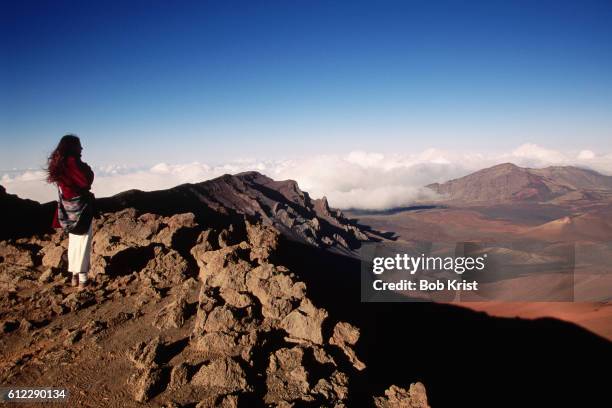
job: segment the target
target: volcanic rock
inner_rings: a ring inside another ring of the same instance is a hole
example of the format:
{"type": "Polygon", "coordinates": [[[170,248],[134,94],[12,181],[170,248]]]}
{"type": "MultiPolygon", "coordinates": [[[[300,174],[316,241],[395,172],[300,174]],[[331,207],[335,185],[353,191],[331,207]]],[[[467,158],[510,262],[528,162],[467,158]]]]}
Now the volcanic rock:
{"type": "Polygon", "coordinates": [[[171,328],[179,328],[183,326],[186,316],[187,302],[184,294],[180,293],[175,300],[170,303],[160,310],[154,319],[153,326],[161,330],[165,330],[171,328]]]}
{"type": "Polygon", "coordinates": [[[191,385],[216,388],[219,393],[230,393],[250,388],[247,383],[244,371],[236,361],[231,358],[220,358],[212,361],[209,364],[203,365],[193,377],[191,381],[191,385]]]}
{"type": "Polygon", "coordinates": [[[53,280],[54,272],[52,268],[48,268],[41,274],[38,280],[42,283],[47,283],[53,280]]]}
{"type": "Polygon", "coordinates": [[[313,388],[313,393],[323,396],[325,400],[331,403],[339,403],[348,397],[348,376],[340,371],[334,371],[329,378],[321,378],[313,388]]]}
{"type": "Polygon", "coordinates": [[[246,285],[251,293],[257,297],[262,306],[262,313],[264,317],[274,319],[283,319],[293,308],[292,303],[304,299],[306,287],[304,283],[295,281],[288,273],[288,269],[281,267],[277,267],[270,264],[264,264],[251,270],[247,279],[246,285]]]}
{"type": "Polygon", "coordinates": [[[161,229],[153,240],[153,242],[158,242],[163,244],[168,248],[176,246],[176,241],[182,231],[188,230],[197,227],[197,224],[195,220],[195,215],[192,213],[185,213],[181,214],[177,214],[170,217],[164,218],[161,219],[161,224],[166,226],[161,229]]]}
{"type": "Polygon", "coordinates": [[[419,382],[410,385],[409,389],[403,389],[393,384],[387,391],[386,389],[384,397],[378,397],[374,398],[374,403],[377,408],[429,408],[425,388],[423,384],[419,382]]]}
{"type": "Polygon", "coordinates": [[[281,327],[286,330],[289,335],[293,338],[307,340],[317,344],[323,344],[322,325],[328,314],[324,309],[316,308],[308,298],[303,298],[299,307],[287,315],[281,322],[281,327]]]}
{"type": "Polygon", "coordinates": [[[151,366],[146,368],[139,374],[134,382],[134,399],[139,402],[145,402],[158,392],[163,385],[163,377],[161,367],[151,366]]]}
{"type": "Polygon", "coordinates": [[[91,292],[87,291],[78,291],[70,294],[62,301],[62,305],[73,311],[79,310],[95,304],[95,296],[91,292]]]}
{"type": "Polygon", "coordinates": [[[31,250],[14,245],[7,242],[0,242],[0,262],[8,264],[11,264],[23,267],[34,267],[35,263],[34,255],[31,250]]]}
{"type": "Polygon", "coordinates": [[[246,285],[245,281],[247,271],[252,268],[249,262],[249,246],[245,241],[239,244],[225,247],[215,251],[200,252],[192,250],[192,254],[196,260],[200,270],[199,276],[201,281],[206,285],[213,287],[222,287],[242,292],[246,290],[246,285]]]}
{"type": "Polygon", "coordinates": [[[173,367],[170,376],[170,381],[168,387],[171,389],[177,389],[187,384],[189,380],[189,370],[188,366],[184,363],[180,363],[173,367]]]}
{"type": "Polygon", "coordinates": [[[143,369],[148,367],[157,366],[158,361],[158,356],[162,347],[159,335],[148,342],[141,342],[135,345],[132,349],[128,350],[127,355],[128,359],[132,361],[137,368],[143,369]]]}
{"type": "Polygon", "coordinates": [[[279,241],[279,234],[277,230],[268,226],[256,225],[249,223],[247,219],[246,224],[247,237],[252,249],[251,248],[250,256],[251,260],[261,263],[269,258],[272,253],[277,249],[279,241]]]}
{"type": "Polygon", "coordinates": [[[187,277],[187,272],[189,267],[187,262],[177,251],[158,246],[153,247],[153,256],[140,272],[140,275],[148,277],[157,283],[172,285],[178,284],[184,281],[187,277]]]}
{"type": "Polygon", "coordinates": [[[308,373],[302,363],[304,355],[303,350],[298,346],[293,348],[283,348],[278,350],[270,356],[268,367],[266,371],[267,376],[266,380],[267,392],[265,398],[265,402],[269,404],[278,403],[282,401],[309,400],[313,398],[308,395],[310,390],[310,386],[308,382],[308,373]]]}
{"type": "Polygon", "coordinates": [[[67,250],[63,247],[55,244],[51,244],[43,248],[44,255],[42,259],[42,266],[49,268],[62,269],[67,267],[67,250]]]}
{"type": "Polygon", "coordinates": [[[342,349],[353,365],[358,370],[362,370],[366,368],[365,364],[358,359],[354,351],[350,346],[354,346],[357,342],[359,338],[359,329],[345,322],[338,322],[334,328],[333,335],[329,341],[330,344],[335,345],[342,349]]]}

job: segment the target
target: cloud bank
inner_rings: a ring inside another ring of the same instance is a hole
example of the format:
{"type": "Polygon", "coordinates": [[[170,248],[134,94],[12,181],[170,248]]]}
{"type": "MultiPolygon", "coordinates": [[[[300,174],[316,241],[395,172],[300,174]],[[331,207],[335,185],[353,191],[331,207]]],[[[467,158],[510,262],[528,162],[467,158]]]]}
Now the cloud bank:
{"type": "MultiPolygon", "coordinates": [[[[433,198],[432,192],[422,187],[430,183],[447,181],[499,163],[510,162],[526,167],[543,167],[551,165],[572,165],[590,168],[608,175],[612,174],[612,154],[599,155],[589,150],[568,153],[546,148],[533,144],[523,144],[511,152],[494,155],[455,152],[436,149],[428,149],[419,153],[403,154],[386,154],[356,151],[343,155],[319,155],[298,159],[274,161],[241,160],[215,166],[197,162],[182,164],[159,163],[149,168],[136,168],[125,166],[110,166],[94,168],[96,175],[93,190],[98,197],[108,196],[130,189],[138,189],[147,191],[169,188],[180,184],[201,182],[227,173],[233,174],[254,169],[277,180],[293,179],[314,198],[326,196],[334,208],[384,209],[409,205],[419,200],[433,198]]],[[[1,178],[0,182],[10,193],[42,202],[55,200],[57,196],[56,188],[44,182],[45,175],[43,170],[30,170],[6,172],[1,178]]]]}

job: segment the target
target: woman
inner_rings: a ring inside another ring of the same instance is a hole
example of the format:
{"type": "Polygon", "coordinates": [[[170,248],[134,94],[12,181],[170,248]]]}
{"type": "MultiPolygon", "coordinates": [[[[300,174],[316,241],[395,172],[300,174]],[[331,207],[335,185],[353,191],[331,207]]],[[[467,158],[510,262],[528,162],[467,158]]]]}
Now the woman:
{"type": "Polygon", "coordinates": [[[92,223],[94,212],[94,198],[90,191],[94,176],[92,169],[85,163],[81,159],[82,146],[78,137],[70,134],[62,137],[58,145],[49,157],[47,169],[47,181],[58,185],[58,207],[53,220],[53,227],[62,228],[69,233],[68,256],[68,271],[72,273],[72,286],[77,286],[81,289],[85,288],[88,282],[87,275],[89,270],[92,235],[92,223]]]}

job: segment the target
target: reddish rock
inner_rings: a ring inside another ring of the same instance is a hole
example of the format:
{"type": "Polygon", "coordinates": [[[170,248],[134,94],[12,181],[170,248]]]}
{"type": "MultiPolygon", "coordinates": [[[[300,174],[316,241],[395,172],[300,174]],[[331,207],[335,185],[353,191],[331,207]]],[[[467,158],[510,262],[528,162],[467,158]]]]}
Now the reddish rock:
{"type": "Polygon", "coordinates": [[[366,368],[365,364],[358,359],[355,352],[350,346],[354,346],[357,342],[360,334],[359,329],[345,322],[338,322],[334,328],[333,336],[330,338],[329,343],[337,346],[341,348],[350,361],[357,370],[362,370],[366,368]]]}
{"type": "Polygon", "coordinates": [[[48,268],[63,269],[67,267],[67,250],[61,246],[57,246],[53,244],[43,248],[44,255],[42,259],[42,265],[48,268]]]}
{"type": "Polygon", "coordinates": [[[6,242],[0,242],[0,263],[11,264],[23,267],[33,267],[35,264],[35,260],[33,252],[29,249],[10,244],[6,242]]]}
{"type": "Polygon", "coordinates": [[[410,385],[409,389],[404,389],[394,385],[385,391],[385,397],[378,397],[374,398],[374,403],[377,408],[430,408],[428,404],[425,388],[423,384],[419,382],[410,385]]]}
{"type": "Polygon", "coordinates": [[[304,298],[300,304],[299,308],[294,310],[283,319],[280,326],[292,337],[298,339],[307,340],[317,344],[323,344],[322,329],[322,325],[328,314],[324,309],[316,308],[309,299],[304,298]]]}
{"type": "Polygon", "coordinates": [[[264,400],[267,404],[273,404],[283,402],[289,402],[297,400],[310,400],[313,398],[308,395],[310,391],[310,386],[308,382],[308,373],[302,363],[303,361],[304,353],[302,349],[298,347],[292,348],[283,348],[278,350],[270,356],[269,363],[266,373],[266,383],[267,391],[264,400]]]}
{"type": "Polygon", "coordinates": [[[249,389],[246,379],[245,373],[238,363],[231,358],[220,358],[212,361],[208,364],[202,366],[194,376],[191,381],[192,385],[210,388],[214,388],[220,393],[226,394],[238,391],[243,391],[249,389]]]}

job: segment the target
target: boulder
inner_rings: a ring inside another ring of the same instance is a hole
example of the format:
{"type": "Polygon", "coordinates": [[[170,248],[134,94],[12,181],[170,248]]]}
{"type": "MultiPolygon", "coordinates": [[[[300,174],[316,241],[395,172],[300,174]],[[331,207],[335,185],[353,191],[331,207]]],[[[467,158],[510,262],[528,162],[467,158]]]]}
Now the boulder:
{"type": "Polygon", "coordinates": [[[287,273],[287,269],[269,264],[263,264],[251,270],[248,275],[246,285],[249,291],[258,299],[262,306],[262,315],[267,318],[280,320],[287,316],[292,309],[292,304],[304,298],[306,287],[303,282],[297,282],[287,273]]]}
{"type": "Polygon", "coordinates": [[[310,391],[310,386],[308,382],[308,373],[302,363],[304,355],[304,351],[298,347],[292,348],[281,348],[271,355],[269,359],[269,364],[266,373],[266,380],[267,392],[264,398],[265,404],[276,404],[282,402],[289,402],[297,400],[307,400],[313,398],[308,395],[310,391]]]}
{"type": "Polygon", "coordinates": [[[168,388],[172,389],[176,389],[180,388],[188,383],[189,379],[189,371],[188,366],[184,363],[180,363],[173,367],[170,374],[170,380],[168,388]]]}
{"type": "Polygon", "coordinates": [[[216,299],[213,295],[211,288],[206,287],[206,285],[203,285],[200,291],[198,301],[198,305],[195,320],[194,328],[193,332],[194,336],[202,335],[205,331],[204,329],[208,315],[214,308],[218,303],[216,299]]]}
{"type": "Polygon", "coordinates": [[[393,385],[385,391],[385,397],[374,397],[374,403],[377,408],[430,408],[428,404],[425,387],[422,383],[418,382],[410,385],[409,389],[404,389],[395,385],[393,385]]]}
{"type": "Polygon", "coordinates": [[[137,377],[134,383],[134,399],[138,402],[146,402],[163,388],[163,380],[162,369],[156,366],[152,366],[143,370],[137,377]]]}
{"type": "Polygon", "coordinates": [[[192,385],[210,388],[216,388],[218,392],[226,394],[238,391],[243,391],[249,388],[244,371],[236,361],[231,358],[228,357],[224,358],[219,358],[212,361],[208,364],[203,365],[193,377],[191,381],[192,385]]]}
{"type": "Polygon", "coordinates": [[[251,351],[258,338],[257,333],[253,332],[241,334],[233,333],[211,332],[197,337],[193,339],[194,349],[200,351],[206,358],[231,357],[242,357],[243,360],[250,361],[250,357],[251,351]]]}
{"type": "Polygon", "coordinates": [[[204,331],[209,332],[224,332],[228,333],[233,331],[238,328],[239,322],[235,317],[232,311],[229,307],[223,305],[214,308],[209,314],[204,325],[204,331]]]}
{"type": "Polygon", "coordinates": [[[0,244],[0,263],[12,264],[15,265],[28,268],[35,266],[35,257],[33,251],[27,248],[21,246],[13,245],[7,242],[3,241],[0,244]]]}
{"type": "Polygon", "coordinates": [[[42,259],[42,266],[48,268],[63,269],[67,267],[67,250],[61,246],[52,244],[44,248],[43,249],[44,255],[42,259]]]}
{"type": "Polygon", "coordinates": [[[253,304],[250,296],[244,293],[241,293],[233,289],[222,288],[220,291],[220,296],[225,302],[225,303],[234,307],[240,309],[244,308],[253,304]]]}
{"type": "Polygon", "coordinates": [[[212,243],[212,235],[213,229],[206,229],[200,233],[196,240],[196,244],[192,247],[190,251],[192,255],[193,255],[195,259],[199,259],[205,252],[211,251],[215,249],[212,243]]]}
{"type": "Polygon", "coordinates": [[[345,354],[356,369],[361,371],[366,368],[365,364],[358,359],[355,352],[351,347],[357,343],[360,334],[359,329],[345,322],[338,322],[334,328],[333,334],[329,341],[330,344],[338,346],[345,354]]]}
{"type": "Polygon", "coordinates": [[[299,307],[287,315],[281,322],[281,326],[292,338],[310,341],[317,344],[323,344],[322,325],[328,314],[323,308],[316,308],[308,298],[303,298],[299,307]]]}
{"type": "Polygon", "coordinates": [[[180,214],[176,214],[170,217],[164,218],[161,219],[161,225],[166,225],[157,234],[153,239],[153,242],[159,242],[169,248],[176,246],[176,239],[183,230],[197,228],[197,224],[195,220],[195,215],[192,213],[184,213],[180,214]]]}
{"type": "Polygon", "coordinates": [[[179,328],[183,326],[185,322],[187,309],[187,303],[185,295],[183,293],[179,293],[176,299],[161,309],[154,318],[153,326],[161,330],[165,330],[171,328],[179,328]]]}
{"type": "Polygon", "coordinates": [[[156,283],[169,284],[175,285],[183,282],[187,277],[189,267],[187,261],[177,251],[159,246],[153,247],[153,256],[140,272],[140,276],[145,276],[151,279],[156,283]]]}
{"type": "Polygon", "coordinates": [[[60,303],[73,312],[93,305],[96,301],[95,296],[89,291],[78,291],[70,294],[60,303]]]}
{"type": "Polygon", "coordinates": [[[39,279],[38,279],[40,283],[47,283],[52,281],[55,274],[53,269],[52,268],[48,268],[40,275],[39,279]]]}
{"type": "Polygon", "coordinates": [[[241,292],[247,291],[245,281],[247,272],[252,268],[249,262],[249,245],[245,242],[236,245],[225,247],[215,251],[199,252],[192,249],[191,253],[196,260],[200,269],[199,276],[202,282],[212,287],[222,287],[232,289],[241,292]]]}
{"type": "Polygon", "coordinates": [[[126,353],[129,360],[131,360],[137,368],[142,369],[153,367],[158,365],[158,357],[162,347],[159,335],[148,342],[141,342],[137,344],[126,353]]]}
{"type": "Polygon", "coordinates": [[[280,235],[276,229],[269,226],[265,226],[260,224],[252,224],[246,219],[245,224],[248,241],[251,247],[250,258],[252,261],[256,261],[260,264],[269,259],[270,255],[277,249],[280,235]]]}
{"type": "Polygon", "coordinates": [[[321,378],[313,388],[313,393],[321,395],[328,403],[339,403],[348,397],[348,378],[346,374],[336,370],[332,374],[329,378],[321,378]]]}
{"type": "Polygon", "coordinates": [[[158,232],[161,226],[161,217],[153,214],[145,214],[139,217],[135,209],[130,208],[114,213],[104,214],[96,223],[95,233],[93,239],[93,251],[96,255],[105,256],[113,256],[124,249],[144,246],[148,246],[152,243],[152,239],[158,232]]]}
{"type": "Polygon", "coordinates": [[[235,352],[238,344],[238,335],[233,333],[213,332],[209,333],[206,333],[196,338],[194,348],[206,354],[218,356],[234,356],[240,354],[235,352]]]}

